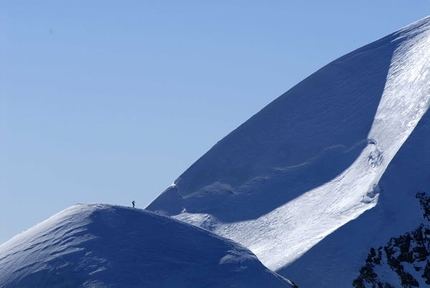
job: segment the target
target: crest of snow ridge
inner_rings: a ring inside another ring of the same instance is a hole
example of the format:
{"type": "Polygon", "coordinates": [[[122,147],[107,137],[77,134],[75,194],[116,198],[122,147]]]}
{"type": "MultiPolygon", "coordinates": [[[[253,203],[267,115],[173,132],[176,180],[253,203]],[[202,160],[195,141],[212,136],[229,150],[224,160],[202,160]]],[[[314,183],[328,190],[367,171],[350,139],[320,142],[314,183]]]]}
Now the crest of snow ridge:
{"type": "Polygon", "coordinates": [[[0,245],[0,284],[1,288],[52,287],[229,287],[263,287],[267,284],[271,287],[292,287],[290,282],[265,268],[249,250],[231,241],[184,223],[137,209],[106,205],[76,205],[65,210],[0,245]]]}
{"type": "Polygon", "coordinates": [[[430,94],[430,42],[429,17],[339,58],[310,76],[274,101],[219,142],[178,178],[175,183],[159,196],[147,209],[161,212],[235,240],[251,249],[269,268],[278,269],[293,262],[329,234],[376,205],[380,191],[378,183],[391,161],[428,109],[430,94]]]}

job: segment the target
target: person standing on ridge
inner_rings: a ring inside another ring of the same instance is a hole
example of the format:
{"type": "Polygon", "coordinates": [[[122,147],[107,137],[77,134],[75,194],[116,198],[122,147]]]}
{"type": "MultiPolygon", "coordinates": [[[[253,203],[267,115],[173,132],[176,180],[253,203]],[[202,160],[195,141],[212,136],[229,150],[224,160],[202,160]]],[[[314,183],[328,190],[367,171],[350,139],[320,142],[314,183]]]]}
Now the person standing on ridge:
{"type": "Polygon", "coordinates": [[[135,208],[135,201],[133,199],[132,204],[133,208],[135,208]]]}

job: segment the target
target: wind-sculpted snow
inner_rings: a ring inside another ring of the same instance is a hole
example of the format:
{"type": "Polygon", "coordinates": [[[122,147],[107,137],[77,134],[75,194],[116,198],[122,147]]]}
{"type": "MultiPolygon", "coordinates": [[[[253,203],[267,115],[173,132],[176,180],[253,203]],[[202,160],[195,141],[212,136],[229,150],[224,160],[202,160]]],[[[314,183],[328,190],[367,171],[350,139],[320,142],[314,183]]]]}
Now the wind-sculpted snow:
{"type": "Polygon", "coordinates": [[[101,287],[228,287],[293,287],[289,281],[265,268],[258,260],[252,252],[240,245],[211,233],[184,223],[137,209],[106,205],[76,205],[67,209],[0,245],[0,287],[4,288],[101,287]]]}
{"type": "Polygon", "coordinates": [[[191,213],[207,213],[217,217],[221,221],[230,223],[239,221],[255,219],[268,213],[308,191],[327,183],[348,168],[357,158],[367,143],[367,139],[384,87],[392,55],[397,45],[387,38],[335,61],[303,81],[270,104],[218,143],[175,181],[175,185],[169,188],[147,208],[151,210],[162,210],[171,215],[179,214],[184,208],[191,213]],[[357,69],[357,64],[363,67],[357,69]]]}
{"type": "MultiPolygon", "coordinates": [[[[218,143],[184,173],[148,207],[195,225],[208,229],[243,244],[252,250],[264,264],[273,269],[289,268],[281,271],[294,272],[294,263],[319,242],[344,225],[377,205],[385,190],[380,181],[390,168],[390,164],[429,108],[430,98],[430,18],[426,18],[377,41],[337,59],[303,81],[270,104],[218,143]]],[[[333,283],[318,279],[305,279],[320,287],[334,287],[333,283]]],[[[430,159],[416,159],[429,164],[424,171],[415,171],[411,165],[408,173],[429,174],[430,159]]],[[[320,267],[322,271],[343,271],[340,265],[332,267],[320,267]]],[[[403,192],[394,187],[391,193],[400,197],[395,203],[401,203],[403,192]]],[[[419,139],[430,139],[426,129],[419,135],[419,139]]],[[[370,232],[376,233],[373,225],[370,232]]],[[[300,266],[305,271],[306,263],[300,266]]],[[[342,238],[350,238],[342,233],[342,238]]],[[[324,258],[319,263],[324,263],[324,258]]]]}
{"type": "Polygon", "coordinates": [[[389,238],[398,236],[419,226],[422,221],[422,212],[415,197],[416,193],[420,191],[430,191],[430,110],[426,111],[411,134],[396,154],[380,179],[379,184],[381,191],[379,198],[378,205],[372,209],[367,211],[355,220],[349,222],[335,231],[309,250],[300,258],[278,272],[294,280],[299,286],[308,287],[331,287],[328,283],[337,283],[336,287],[351,287],[352,281],[357,277],[371,247],[384,246],[389,238]],[[338,274],[341,268],[342,274],[338,274]]]}

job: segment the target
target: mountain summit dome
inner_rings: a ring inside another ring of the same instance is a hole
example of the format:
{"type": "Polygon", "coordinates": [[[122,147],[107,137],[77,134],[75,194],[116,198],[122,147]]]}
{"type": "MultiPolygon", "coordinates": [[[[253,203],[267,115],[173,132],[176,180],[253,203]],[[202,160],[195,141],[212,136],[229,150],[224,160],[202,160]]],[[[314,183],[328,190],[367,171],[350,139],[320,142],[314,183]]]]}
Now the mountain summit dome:
{"type": "Polygon", "coordinates": [[[234,240],[251,249],[265,265],[308,287],[347,287],[352,281],[374,240],[382,242],[417,223],[421,213],[413,195],[420,190],[430,189],[430,130],[428,109],[430,100],[430,18],[426,18],[337,59],[316,72],[282,95],[220,141],[187,170],[146,209],[160,212],[234,240]],[[338,275],[341,270],[344,276],[338,275]]]}
{"type": "Polygon", "coordinates": [[[248,249],[231,241],[184,223],[142,210],[110,205],[81,205],[73,206],[60,212],[46,220],[0,245],[0,287],[5,288],[41,287],[45,288],[60,287],[80,288],[87,287],[166,287],[266,287],[292,287],[291,282],[265,268],[248,249]]]}

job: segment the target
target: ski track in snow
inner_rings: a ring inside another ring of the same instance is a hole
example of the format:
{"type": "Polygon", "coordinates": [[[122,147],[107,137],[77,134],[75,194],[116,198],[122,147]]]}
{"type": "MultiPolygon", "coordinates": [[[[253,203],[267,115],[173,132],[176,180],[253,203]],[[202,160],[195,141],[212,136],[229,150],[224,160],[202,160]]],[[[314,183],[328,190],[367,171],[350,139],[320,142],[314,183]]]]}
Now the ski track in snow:
{"type": "Polygon", "coordinates": [[[208,214],[193,214],[185,212],[173,217],[186,222],[203,227],[209,223],[215,233],[234,240],[250,248],[268,268],[277,270],[291,263],[328,235],[341,226],[354,219],[367,210],[373,208],[377,203],[379,192],[378,182],[393,158],[429,107],[430,99],[430,76],[428,72],[430,65],[430,33],[427,22],[418,22],[398,32],[398,39],[404,39],[394,53],[388,74],[386,84],[368,138],[368,144],[353,164],[333,180],[302,195],[280,207],[256,219],[233,223],[222,223],[208,214]]]}

